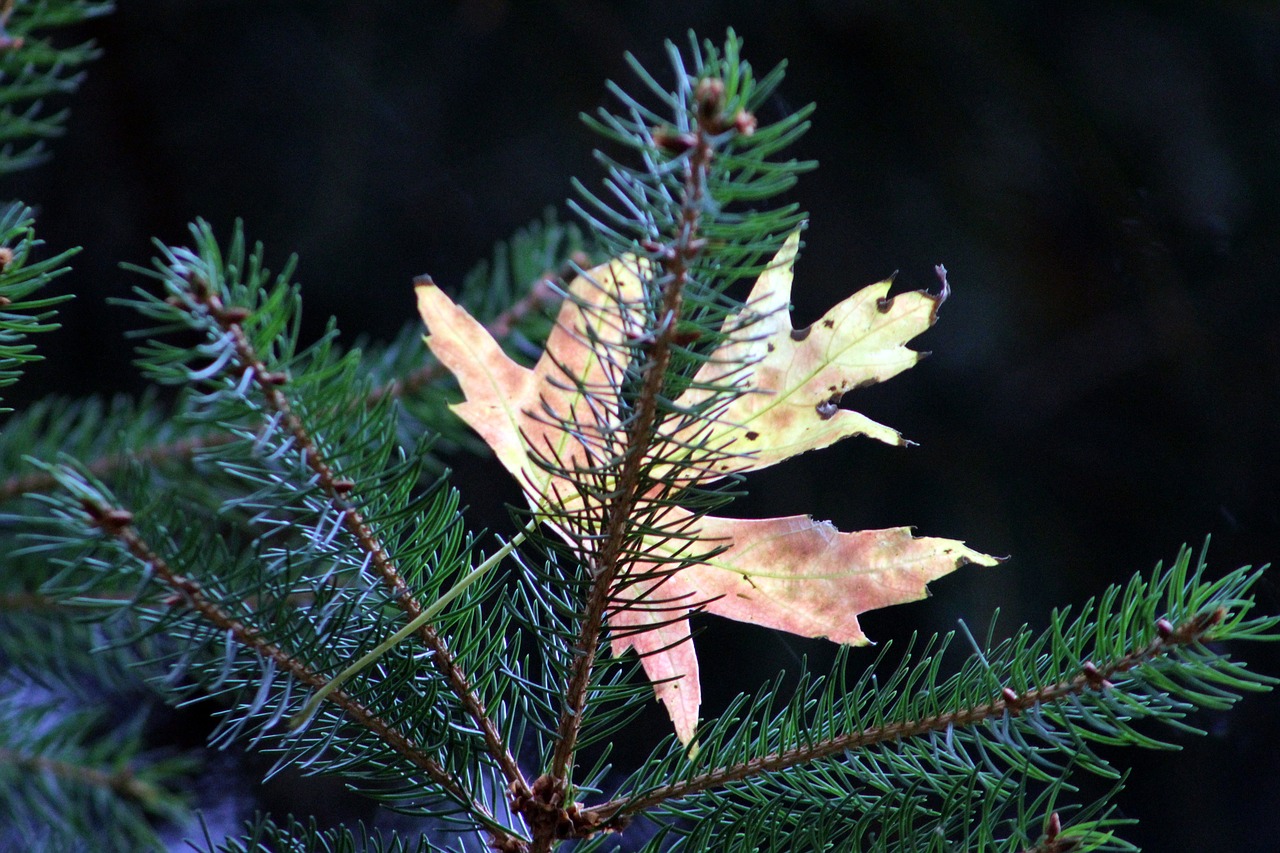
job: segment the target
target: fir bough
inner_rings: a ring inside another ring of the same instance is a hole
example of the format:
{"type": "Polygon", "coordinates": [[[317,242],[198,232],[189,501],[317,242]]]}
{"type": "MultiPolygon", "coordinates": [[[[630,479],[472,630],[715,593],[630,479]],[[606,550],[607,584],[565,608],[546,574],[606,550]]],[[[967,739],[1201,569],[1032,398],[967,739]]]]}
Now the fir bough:
{"type": "Polygon", "coordinates": [[[0,5],[0,175],[32,167],[48,159],[44,141],[63,134],[67,110],[50,111],[48,102],[75,92],[83,79],[83,67],[99,53],[91,41],[65,47],[56,45],[50,34],[111,12],[112,3],[95,0],[1,0],[0,5]]]}
{"type": "MultiPolygon", "coordinates": [[[[202,849],[332,851],[474,848],[542,852],[572,841],[576,848],[938,850],[1129,850],[1113,801],[1124,773],[1097,746],[1162,747],[1159,725],[1194,731],[1193,710],[1228,708],[1240,694],[1272,686],[1223,651],[1226,641],[1275,639],[1278,618],[1254,612],[1254,569],[1214,575],[1189,551],[1035,631],[1023,626],[1005,640],[971,638],[957,668],[950,636],[919,640],[892,665],[842,650],[829,670],[802,668],[794,689],[780,675],[703,722],[692,748],[670,735],[636,768],[613,768],[609,748],[654,694],[633,657],[607,654],[614,617],[629,610],[661,611],[663,580],[719,552],[669,512],[677,505],[695,521],[734,498],[740,478],[703,485],[700,474],[741,453],[710,441],[716,417],[744,393],[737,379],[751,364],[721,365],[716,382],[700,379],[728,341],[750,339],[753,316],[732,285],[757,274],[804,215],[791,204],[769,205],[813,164],[786,159],[784,151],[806,129],[808,107],[766,125],[757,116],[783,70],[756,78],[731,32],[725,42],[672,47],[666,76],[635,67],[643,93],[613,87],[622,107],[588,119],[611,143],[603,190],[579,192],[596,259],[631,257],[641,288],[632,328],[605,330],[589,342],[607,363],[607,387],[580,381],[567,363],[560,374],[594,420],[546,409],[537,416],[591,447],[591,465],[572,463],[549,447],[530,447],[531,472],[569,484],[573,496],[532,506],[495,537],[470,529],[441,461],[477,444],[442,405],[457,398],[447,373],[425,355],[416,325],[389,346],[343,349],[333,326],[315,342],[299,340],[301,300],[292,261],[273,274],[239,228],[223,243],[200,221],[188,246],[162,246],[129,305],[141,315],[139,368],[170,395],[107,403],[50,400],[10,417],[0,438],[5,467],[0,642],[9,681],[56,694],[139,691],[173,704],[202,699],[217,705],[213,746],[238,744],[308,773],[334,774],[394,810],[427,819],[430,833],[373,834],[361,827],[323,831],[282,815],[253,822],[238,839],[204,838],[202,849]],[[1081,773],[1115,783],[1101,798],[1080,794],[1081,773]],[[53,631],[67,647],[41,658],[37,638],[53,631]]],[[[182,817],[190,762],[144,753],[135,717],[90,721],[33,703],[6,710],[0,766],[13,843],[56,848],[105,830],[120,849],[158,846],[153,821],[182,817]]],[[[556,299],[588,300],[566,283],[591,263],[577,231],[548,219],[512,241],[466,288],[465,302],[522,365],[537,359],[556,299]]],[[[21,299],[61,267],[63,257],[23,267],[19,248],[4,274],[26,271],[21,299]]],[[[46,303],[32,303],[9,330],[21,335],[47,326],[46,303]]],[[[6,245],[29,246],[24,215],[10,211],[6,245]]],[[[5,370],[31,354],[14,338],[5,370]]]]}

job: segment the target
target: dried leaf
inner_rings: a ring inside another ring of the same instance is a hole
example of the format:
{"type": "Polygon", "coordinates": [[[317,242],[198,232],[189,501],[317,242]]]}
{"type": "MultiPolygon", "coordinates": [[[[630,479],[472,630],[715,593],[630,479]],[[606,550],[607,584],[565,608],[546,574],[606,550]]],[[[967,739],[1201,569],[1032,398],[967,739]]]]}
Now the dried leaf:
{"type": "MultiPolygon", "coordinates": [[[[759,520],[698,517],[680,507],[662,507],[648,526],[684,535],[645,538],[638,557],[615,582],[608,617],[613,653],[636,650],[683,743],[693,740],[700,706],[698,667],[687,616],[694,609],[840,643],[866,643],[856,616],[863,611],[924,597],[926,583],[967,563],[993,565],[998,561],[950,539],[914,538],[907,528],[844,533],[806,516],[759,520]],[[707,555],[673,571],[656,569],[699,552],[707,555]]],[[[870,285],[839,304],[808,330],[793,330],[788,307],[798,234],[793,234],[756,284],[742,313],[725,321],[726,342],[709,358],[677,405],[691,408],[708,400],[707,387],[735,383],[746,392],[714,412],[712,423],[685,424],[665,430],[651,452],[656,462],[689,463],[690,445],[712,449],[713,465],[682,473],[687,480],[708,481],[729,473],[756,470],[857,433],[900,445],[899,433],[837,404],[844,393],[891,377],[915,364],[920,355],[904,345],[934,322],[940,297],[921,292],[888,296],[889,281],[870,285]]],[[[617,363],[622,344],[644,334],[640,304],[647,263],[629,256],[595,268],[572,283],[542,357],[532,370],[513,363],[481,325],[430,282],[418,286],[418,301],[432,351],[457,377],[466,399],[453,409],[485,439],[523,488],[534,511],[552,512],[561,535],[571,544],[594,541],[598,518],[586,511],[592,490],[609,486],[570,472],[600,467],[615,455],[620,429],[616,391],[626,365],[617,363]],[[553,475],[535,457],[560,469],[553,475]]]]}

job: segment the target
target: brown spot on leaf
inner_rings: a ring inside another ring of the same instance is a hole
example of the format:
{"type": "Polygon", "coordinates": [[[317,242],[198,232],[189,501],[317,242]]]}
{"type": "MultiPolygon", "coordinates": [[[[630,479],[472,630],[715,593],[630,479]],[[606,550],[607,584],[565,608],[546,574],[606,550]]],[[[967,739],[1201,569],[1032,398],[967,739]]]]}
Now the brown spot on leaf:
{"type": "Polygon", "coordinates": [[[750,441],[756,441],[759,437],[759,433],[755,431],[748,431],[745,435],[746,439],[750,441]]]}
{"type": "Polygon", "coordinates": [[[877,310],[882,313],[887,313],[892,307],[895,297],[890,296],[877,299],[876,304],[877,310]]]}
{"type": "Polygon", "coordinates": [[[793,341],[799,342],[805,340],[809,335],[811,331],[811,326],[807,326],[801,329],[793,329],[790,334],[793,341]]]}
{"type": "Polygon", "coordinates": [[[767,344],[767,351],[770,353],[774,352],[776,348],[772,341],[767,344]]]}
{"type": "Polygon", "coordinates": [[[816,411],[819,417],[823,420],[828,420],[834,417],[839,408],[836,401],[829,399],[821,402],[816,406],[816,411]]]}
{"type": "Polygon", "coordinates": [[[823,327],[829,329],[834,328],[834,320],[829,318],[822,320],[823,327]]]}

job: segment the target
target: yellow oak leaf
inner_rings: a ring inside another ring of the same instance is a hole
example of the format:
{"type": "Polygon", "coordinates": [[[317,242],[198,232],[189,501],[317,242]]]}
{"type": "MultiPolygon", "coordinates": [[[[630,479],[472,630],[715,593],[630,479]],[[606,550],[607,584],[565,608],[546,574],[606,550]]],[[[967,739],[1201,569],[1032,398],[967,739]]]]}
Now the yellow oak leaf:
{"type": "MultiPolygon", "coordinates": [[[[613,653],[635,649],[683,744],[692,741],[699,717],[700,681],[687,615],[697,610],[848,645],[868,642],[856,619],[860,612],[925,597],[927,582],[968,563],[992,566],[998,561],[953,540],[913,536],[907,527],[846,533],[806,516],[756,520],[699,517],[679,506],[660,504],[645,520],[647,528],[669,534],[647,536],[623,576],[616,577],[607,616],[613,653]],[[695,543],[708,556],[690,559],[695,543]]],[[[686,462],[682,485],[766,467],[857,433],[900,445],[899,433],[837,404],[845,392],[892,377],[920,358],[904,344],[933,324],[942,296],[917,292],[888,297],[889,281],[864,287],[805,330],[792,329],[788,304],[799,234],[792,235],[756,284],[742,311],[724,323],[725,338],[675,405],[688,410],[709,399],[708,387],[734,384],[744,393],[708,410],[710,420],[673,420],[661,432],[650,455],[657,466],[686,462]],[[705,466],[689,458],[691,444],[712,450],[705,466]]],[[[643,279],[651,272],[647,261],[625,255],[575,278],[539,362],[530,370],[509,359],[485,328],[428,281],[416,289],[432,352],[457,377],[466,399],[453,410],[481,435],[522,488],[533,510],[554,516],[556,529],[570,544],[599,541],[601,515],[590,508],[611,485],[589,475],[617,456],[622,431],[616,391],[625,370],[623,344],[643,338],[643,279]]]]}

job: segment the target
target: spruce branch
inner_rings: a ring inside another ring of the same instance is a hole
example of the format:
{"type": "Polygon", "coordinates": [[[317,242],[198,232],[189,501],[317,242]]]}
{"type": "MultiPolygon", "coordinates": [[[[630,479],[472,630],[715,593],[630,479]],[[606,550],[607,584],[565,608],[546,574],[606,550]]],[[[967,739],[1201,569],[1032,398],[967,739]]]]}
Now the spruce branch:
{"type": "Polygon", "coordinates": [[[162,802],[166,795],[154,782],[139,776],[136,768],[126,765],[113,770],[106,770],[96,767],[0,747],[0,765],[8,765],[20,773],[46,774],[93,788],[104,789],[112,794],[146,807],[162,802]]]}
{"type": "MultiPolygon", "coordinates": [[[[119,542],[126,551],[172,591],[170,606],[193,609],[209,624],[225,632],[237,643],[274,662],[297,680],[316,688],[323,686],[327,680],[302,661],[264,638],[260,631],[240,621],[206,596],[199,582],[178,573],[134,530],[132,513],[122,508],[103,504],[87,495],[82,500],[82,506],[92,525],[119,542]]],[[[397,730],[373,714],[347,694],[339,690],[330,692],[329,699],[354,721],[372,731],[461,802],[468,802],[465,791],[438,763],[397,730]]]]}
{"type": "MultiPolygon", "coordinates": [[[[7,205],[0,214],[0,387],[11,385],[19,379],[24,365],[40,359],[33,345],[26,340],[32,334],[56,330],[54,306],[69,299],[71,295],[42,296],[39,292],[53,279],[69,271],[66,261],[78,250],[67,250],[49,258],[34,260],[33,254],[43,242],[35,236],[33,212],[23,204],[14,202],[7,205]]],[[[2,171],[4,154],[0,151],[0,171],[2,171]]]]}
{"type": "MultiPolygon", "coordinates": [[[[1036,638],[1026,627],[1001,644],[977,649],[958,673],[944,680],[940,667],[947,643],[907,659],[881,682],[867,670],[855,683],[807,681],[806,676],[780,712],[773,711],[779,685],[736,703],[703,736],[702,752],[693,760],[675,751],[660,752],[623,787],[633,791],[584,809],[584,820],[608,828],[614,815],[624,823],[644,811],[682,815],[687,807],[702,810],[745,797],[748,810],[766,809],[770,788],[800,798],[814,772],[832,776],[863,810],[895,791],[919,787],[945,798],[964,775],[996,797],[995,805],[1022,794],[1008,787],[1012,778],[1063,787],[1075,769],[1114,779],[1122,775],[1091,749],[1091,743],[1159,747],[1162,742],[1134,728],[1144,718],[1194,732],[1181,719],[1194,708],[1228,708],[1243,691],[1269,690],[1277,680],[1250,672],[1215,648],[1222,642],[1275,639],[1280,617],[1254,614],[1253,589],[1263,572],[1245,567],[1209,581],[1203,555],[1196,562],[1186,548],[1171,566],[1112,588],[1070,622],[1066,611],[1054,614],[1051,626],[1036,638]]],[[[1061,837],[1079,839],[1093,824],[1082,815],[1061,837]]]]}
{"type": "MultiPolygon", "coordinates": [[[[419,622],[423,608],[404,579],[393,558],[361,512],[353,495],[356,483],[340,476],[296,412],[283,388],[288,382],[287,374],[270,370],[258,354],[241,324],[250,316],[247,307],[225,305],[216,289],[194,272],[187,272],[184,277],[195,307],[206,312],[232,343],[235,368],[258,388],[269,410],[279,417],[283,429],[292,436],[305,464],[315,474],[317,482],[341,515],[343,525],[355,539],[390,592],[396,604],[417,627],[416,636],[430,650],[429,663],[444,677],[483,736],[490,752],[513,789],[522,792],[528,790],[528,784],[495,723],[444,639],[433,625],[419,622]]],[[[324,689],[323,681],[311,685],[324,689]]]]}
{"type": "Polygon", "coordinates": [[[83,67],[100,53],[91,41],[68,47],[55,47],[50,34],[106,14],[112,10],[112,3],[95,0],[49,0],[17,3],[6,0],[0,7],[0,175],[37,166],[48,158],[43,142],[63,134],[68,111],[64,109],[51,113],[47,112],[47,101],[75,93],[84,77],[83,67]]]}
{"type": "MultiPolygon", "coordinates": [[[[207,623],[225,633],[231,641],[270,661],[299,682],[317,689],[325,687],[327,678],[287,651],[264,637],[261,631],[237,618],[206,595],[199,582],[177,572],[133,527],[133,514],[124,508],[103,503],[86,482],[62,470],[58,475],[62,484],[80,497],[81,505],[90,523],[116,542],[162,584],[171,590],[170,606],[192,609],[207,623]]],[[[326,700],[338,708],[348,719],[371,732],[440,787],[450,798],[466,808],[471,815],[500,839],[507,837],[507,830],[482,804],[471,797],[462,783],[395,725],[379,716],[341,688],[327,692],[326,700]]]]}
{"type": "Polygon", "coordinates": [[[1081,665],[1079,673],[1071,679],[1019,692],[1007,686],[987,703],[919,719],[891,723],[815,742],[806,746],[760,757],[734,765],[720,768],[677,784],[653,790],[640,797],[611,802],[586,810],[590,816],[611,814],[630,816],[670,800],[770,773],[778,772],[826,758],[881,744],[894,743],[952,729],[977,726],[988,720],[1016,716],[1029,709],[1061,702],[1073,696],[1082,696],[1089,692],[1116,691],[1113,680],[1137,667],[1153,663],[1185,647],[1204,643],[1227,616],[1223,608],[1195,616],[1176,626],[1163,618],[1154,625],[1159,635],[1146,645],[1100,665],[1087,661],[1081,665]]]}
{"type": "MultiPolygon", "coordinates": [[[[287,271],[272,281],[238,229],[225,254],[199,222],[193,249],[163,247],[151,275],[165,290],[130,303],[164,330],[201,333],[200,343],[147,341],[140,363],[153,379],[182,388],[178,406],[37,406],[0,441],[0,462],[33,455],[40,472],[0,482],[0,502],[30,493],[31,514],[0,517],[25,538],[6,564],[0,616],[17,615],[0,651],[31,645],[32,627],[50,613],[128,651],[166,700],[203,696],[221,703],[214,746],[240,737],[284,766],[335,774],[397,810],[427,816],[505,853],[606,849],[638,817],[656,828],[645,849],[845,849],[868,853],[995,849],[1039,853],[1126,849],[1112,804],[1124,777],[1095,746],[1166,746],[1139,726],[1146,721],[1195,732],[1187,716],[1276,684],[1229,658],[1222,643],[1276,639],[1280,618],[1252,612],[1260,572],[1242,568],[1213,581],[1189,553],[1086,604],[1073,619],[1062,610],[1039,635],[1024,627],[998,643],[994,626],[953,673],[945,656],[954,635],[913,644],[898,663],[854,668],[846,646],[827,676],[802,668],[793,690],[783,675],[706,721],[694,703],[670,737],[621,783],[611,768],[611,742],[665,682],[646,668],[689,638],[642,650],[635,639],[734,597],[672,582],[693,566],[721,571],[757,590],[806,560],[803,548],[768,550],[759,567],[711,561],[730,552],[708,511],[729,501],[746,458],[724,435],[768,429],[736,403],[795,394],[794,387],[753,381],[762,362],[745,343],[801,361],[787,341],[824,346],[823,322],[794,330],[787,307],[760,309],[770,293],[786,304],[803,215],[792,205],[756,210],[812,164],[768,159],[805,131],[807,107],[764,126],[755,116],[782,69],[755,81],[731,31],[723,47],[694,42],[690,58],[669,45],[677,82],[666,88],[632,61],[658,108],[613,87],[624,109],[587,120],[639,161],[626,165],[604,154],[606,202],[583,190],[579,207],[609,260],[588,270],[555,229],[495,254],[495,277],[533,285],[518,299],[502,287],[472,290],[484,306],[461,333],[463,311],[433,290],[429,342],[454,358],[536,380],[492,387],[534,391],[485,409],[453,366],[472,412],[498,412],[515,427],[492,447],[531,500],[522,525],[485,558],[444,478],[426,486],[428,428],[444,411],[441,366],[404,347],[340,353],[334,328],[299,353],[298,292],[287,271]],[[565,297],[552,338],[577,342],[531,355],[551,301],[565,297]],[[1089,804],[1072,804],[1078,772],[1113,780],[1112,789],[1089,804]],[[786,287],[735,300],[726,288],[755,273],[768,285],[785,268],[786,287]],[[37,433],[69,411],[77,422],[45,448],[37,433]],[[88,464],[47,465],[62,441],[88,464]],[[173,461],[193,462],[177,479],[161,468],[173,461]],[[97,478],[119,475],[115,495],[97,478]],[[788,321],[763,334],[767,316],[788,321]]],[[[144,760],[86,761],[5,739],[24,727],[0,725],[0,774],[41,777],[132,803],[172,803],[144,760]]],[[[395,837],[262,819],[209,850],[396,851],[437,849],[425,833],[395,837]]],[[[843,385],[822,382],[824,395],[797,407],[815,423],[835,418],[843,385]]],[[[881,294],[862,303],[874,321],[910,299],[881,294]]],[[[914,303],[930,324],[940,298],[917,292],[914,303]]],[[[948,572],[978,552],[945,551],[948,572]]],[[[837,604],[840,618],[821,627],[856,625],[856,614],[837,604]]]]}
{"type": "Polygon", "coordinates": [[[56,696],[7,680],[3,685],[10,700],[0,706],[0,846],[6,850],[58,850],[85,849],[86,839],[92,839],[96,849],[155,850],[161,846],[154,827],[158,821],[184,821],[191,816],[183,789],[197,766],[191,757],[143,751],[143,718],[135,715],[119,721],[100,710],[101,696],[92,698],[93,705],[68,704],[65,696],[56,696]]]}
{"type": "MultiPolygon", "coordinates": [[[[231,443],[238,437],[228,433],[208,433],[153,446],[130,448],[127,453],[115,452],[83,463],[86,471],[99,478],[109,477],[123,466],[135,463],[150,467],[162,465],[171,462],[188,462],[205,450],[231,443]]],[[[41,470],[10,476],[0,484],[0,502],[7,502],[26,494],[46,492],[58,487],[57,477],[41,470]]]]}
{"type": "Polygon", "coordinates": [[[719,125],[723,102],[724,81],[709,76],[700,82],[695,96],[697,121],[685,162],[679,227],[664,245],[655,241],[644,248],[657,256],[664,274],[656,327],[648,333],[640,390],[625,428],[615,495],[603,512],[605,519],[601,541],[596,545],[590,590],[584,608],[575,649],[575,661],[567,687],[543,801],[557,810],[562,806],[593,669],[599,648],[605,613],[612,600],[613,587],[627,560],[627,542],[634,534],[636,508],[647,481],[643,474],[656,437],[660,394],[669,380],[668,370],[682,312],[682,301],[691,261],[703,249],[698,227],[714,151],[710,136],[724,133],[724,127],[719,125]]]}

